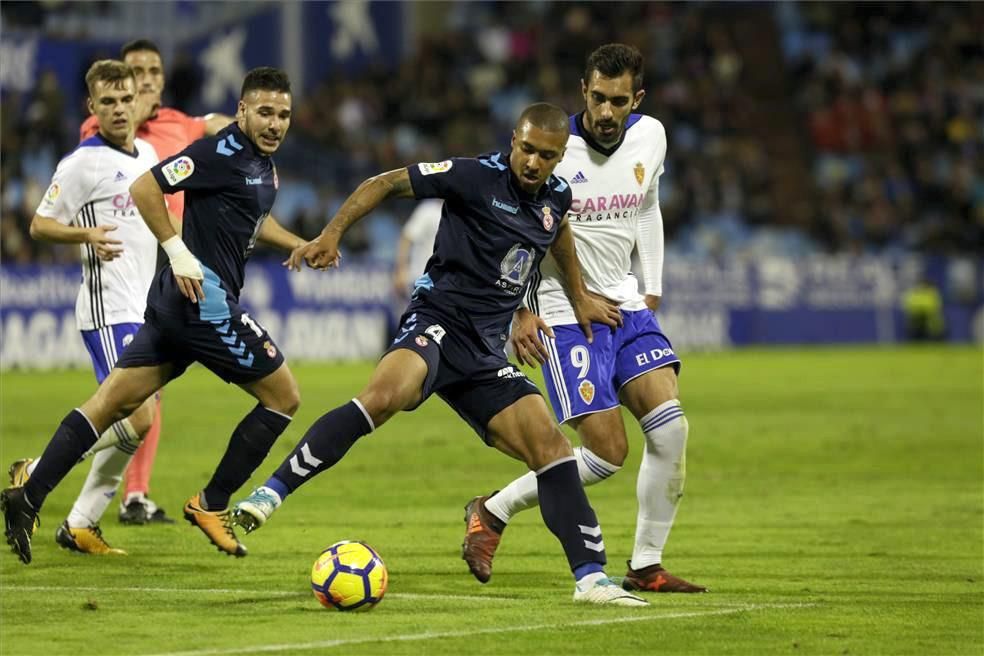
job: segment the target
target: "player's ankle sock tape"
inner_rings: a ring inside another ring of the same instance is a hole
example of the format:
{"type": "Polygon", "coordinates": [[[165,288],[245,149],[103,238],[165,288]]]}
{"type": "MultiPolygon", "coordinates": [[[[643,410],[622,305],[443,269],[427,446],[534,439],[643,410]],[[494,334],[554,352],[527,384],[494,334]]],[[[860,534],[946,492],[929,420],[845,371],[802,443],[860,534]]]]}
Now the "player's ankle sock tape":
{"type": "Polygon", "coordinates": [[[291,493],[301,485],[319,473],[330,468],[340,461],[356,441],[362,436],[371,432],[373,428],[363,409],[354,400],[319,417],[308,430],[293,451],[274,473],[274,477],[282,481],[291,493]]]}
{"type": "Polygon", "coordinates": [[[606,557],[600,527],[595,514],[589,503],[579,478],[577,462],[571,457],[551,464],[537,472],[538,493],[541,515],[549,530],[560,540],[572,571],[589,561],[605,565],[606,557]]]}
{"type": "Polygon", "coordinates": [[[25,485],[25,493],[30,499],[30,504],[39,511],[47,496],[68,473],[84,454],[96,441],[98,437],[90,422],[80,410],[74,408],[62,421],[41,457],[38,465],[25,485]]]}
{"type": "Polygon", "coordinates": [[[234,430],[226,451],[210,481],[203,491],[207,501],[209,510],[218,510],[227,507],[230,496],[244,484],[268,454],[271,447],[290,423],[290,418],[282,414],[270,410],[258,404],[248,413],[234,430]]]}

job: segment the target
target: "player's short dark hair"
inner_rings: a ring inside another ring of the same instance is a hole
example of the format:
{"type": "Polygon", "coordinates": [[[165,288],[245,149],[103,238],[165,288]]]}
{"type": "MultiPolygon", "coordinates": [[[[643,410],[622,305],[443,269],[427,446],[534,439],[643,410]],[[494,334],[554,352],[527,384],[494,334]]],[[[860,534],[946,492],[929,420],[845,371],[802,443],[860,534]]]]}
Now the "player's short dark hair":
{"type": "Polygon", "coordinates": [[[241,95],[241,100],[250,90],[261,90],[291,93],[291,86],[289,78],[286,72],[280,69],[269,67],[259,67],[251,70],[247,73],[242,86],[241,95]]]}
{"type": "Polygon", "coordinates": [[[160,56],[160,51],[157,45],[148,39],[141,38],[127,42],[121,47],[120,54],[120,59],[125,59],[126,55],[132,52],[152,51],[160,56]]]}
{"type": "Polygon", "coordinates": [[[85,81],[91,98],[93,94],[94,86],[96,82],[105,82],[110,84],[122,82],[128,78],[136,80],[132,69],[122,61],[106,59],[96,61],[91,65],[86,74],[85,81]]]}
{"type": "Polygon", "coordinates": [[[550,103],[541,102],[530,105],[524,109],[517,122],[517,127],[526,122],[542,130],[550,132],[569,132],[569,117],[563,109],[550,103]]]}
{"type": "Polygon", "coordinates": [[[603,76],[607,78],[617,78],[627,72],[631,73],[633,92],[637,91],[642,88],[643,83],[644,63],[643,57],[639,50],[632,46],[618,43],[611,43],[599,47],[590,54],[587,60],[584,77],[585,84],[590,80],[592,73],[596,70],[603,76]]]}

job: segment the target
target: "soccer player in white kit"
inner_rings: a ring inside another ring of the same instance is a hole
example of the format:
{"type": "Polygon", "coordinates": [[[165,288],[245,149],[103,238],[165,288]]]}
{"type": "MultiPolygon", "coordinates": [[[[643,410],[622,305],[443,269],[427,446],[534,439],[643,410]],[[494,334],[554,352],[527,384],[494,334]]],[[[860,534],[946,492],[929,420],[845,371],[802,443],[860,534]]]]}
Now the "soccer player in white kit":
{"type": "MultiPolygon", "coordinates": [[[[546,257],[527,291],[525,307],[516,312],[510,340],[519,362],[533,366],[543,363],[546,385],[557,420],[575,427],[584,446],[574,449],[582,483],[587,486],[608,478],[620,470],[628,449],[620,405],[625,405],[638,420],[646,439],[637,485],[638,512],[635,545],[623,585],[625,589],[664,592],[703,592],[707,589],[672,575],[662,567],[662,553],[683,491],[688,423],[678,398],[677,377],[681,363],[654,315],[662,295],[663,228],[658,199],[658,186],[667,147],[664,125],[650,116],[633,113],[644,97],[642,56],[634,47],[612,43],[596,49],[588,58],[582,85],[586,110],[571,118],[571,132],[565,157],[555,171],[570,182],[574,198],[568,217],[575,239],[578,258],[588,290],[619,302],[624,324],[613,331],[597,325],[590,343],[577,324],[554,261],[546,257]],[[642,263],[643,291],[630,270],[634,248],[642,263]]],[[[503,530],[513,515],[537,504],[537,478],[527,473],[492,495],[475,497],[466,507],[466,532],[462,554],[473,574],[483,583],[490,579],[492,560],[503,530]]]]}
{"type": "MultiPolygon", "coordinates": [[[[99,131],[60,161],[29,229],[35,240],[80,244],[83,278],[76,304],[76,322],[93,363],[97,381],[102,382],[143,322],[147,293],[155,272],[157,241],[141,217],[128,191],[131,184],[159,161],[150,143],[134,137],[136,125],[136,83],[132,70],[121,61],[103,60],[93,63],[86,75],[89,111],[98,118],[99,131]]],[[[151,398],[128,417],[113,424],[92,449],[98,450],[83,489],[64,523],[56,530],[56,542],[64,548],[97,555],[124,555],[125,551],[111,547],[103,537],[98,523],[116,492],[122,476],[107,476],[105,471],[122,471],[153,421],[154,402],[151,398]]],[[[12,484],[22,485],[36,466],[37,460],[16,462],[11,468],[12,484]]]]}

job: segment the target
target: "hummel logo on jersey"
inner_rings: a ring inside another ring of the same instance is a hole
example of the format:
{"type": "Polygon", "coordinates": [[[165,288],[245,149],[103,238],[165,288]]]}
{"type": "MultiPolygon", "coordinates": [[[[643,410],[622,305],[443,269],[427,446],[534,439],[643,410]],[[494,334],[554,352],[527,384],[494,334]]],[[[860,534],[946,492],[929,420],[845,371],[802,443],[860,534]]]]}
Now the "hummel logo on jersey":
{"type": "Polygon", "coordinates": [[[500,209],[514,215],[518,213],[520,207],[516,206],[510,205],[500,201],[493,196],[491,204],[494,208],[500,209]]]}
{"type": "Polygon", "coordinates": [[[126,175],[121,171],[117,171],[115,178],[115,181],[118,182],[125,180],[126,180],[126,175]]]}
{"type": "Polygon", "coordinates": [[[569,181],[573,184],[578,183],[584,183],[589,181],[582,171],[578,171],[578,173],[569,181]]]}
{"type": "Polygon", "coordinates": [[[262,177],[256,177],[252,178],[248,177],[245,177],[245,182],[247,186],[252,186],[259,185],[263,184],[262,177]]]}

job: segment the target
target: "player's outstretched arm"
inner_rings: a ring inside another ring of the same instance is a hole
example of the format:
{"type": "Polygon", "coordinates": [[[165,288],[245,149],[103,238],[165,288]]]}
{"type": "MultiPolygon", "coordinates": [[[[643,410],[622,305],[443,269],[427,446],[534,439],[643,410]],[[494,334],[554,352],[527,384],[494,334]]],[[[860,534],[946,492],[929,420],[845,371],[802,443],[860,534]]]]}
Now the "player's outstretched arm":
{"type": "Polygon", "coordinates": [[[194,303],[205,298],[200,282],[204,277],[200,264],[184,243],[172,224],[165,201],[163,192],[152,172],[148,171],[139,177],[130,187],[131,196],[147,226],[159,241],[168,256],[177,284],[183,295],[194,303]]]}
{"type": "MultiPolygon", "coordinates": [[[[264,221],[257,238],[261,242],[272,247],[288,251],[293,255],[309,242],[283,227],[271,213],[264,221]]],[[[300,259],[296,260],[295,270],[300,270],[300,259]]],[[[283,263],[286,267],[291,263],[292,257],[283,263]]]]}
{"type": "Polygon", "coordinates": [[[575,315],[589,342],[593,341],[591,322],[603,323],[613,328],[622,325],[622,319],[618,304],[610,299],[588,291],[584,282],[577,258],[573,233],[565,216],[558,227],[557,235],[551,247],[551,252],[565,281],[565,289],[571,301],[575,315]]]}
{"type": "Polygon", "coordinates": [[[92,245],[95,249],[97,257],[104,261],[111,261],[123,253],[122,242],[109,236],[108,233],[117,229],[115,225],[105,225],[88,228],[65,225],[55,219],[35,214],[30,225],[30,234],[33,239],[38,240],[57,243],[87,243],[92,245]]]}
{"type": "Polygon", "coordinates": [[[341,257],[338,248],[341,238],[349,228],[364,217],[388,198],[409,198],[414,196],[409,175],[405,167],[377,175],[364,181],[343,203],[334,217],[324,229],[318,238],[294,252],[286,265],[291,268],[299,267],[302,258],[312,268],[322,270],[337,266],[341,257]]]}

